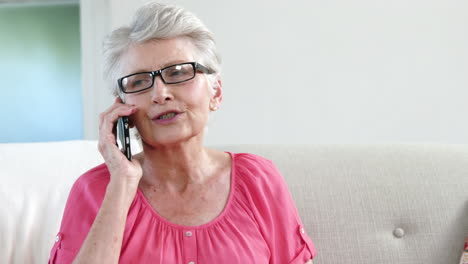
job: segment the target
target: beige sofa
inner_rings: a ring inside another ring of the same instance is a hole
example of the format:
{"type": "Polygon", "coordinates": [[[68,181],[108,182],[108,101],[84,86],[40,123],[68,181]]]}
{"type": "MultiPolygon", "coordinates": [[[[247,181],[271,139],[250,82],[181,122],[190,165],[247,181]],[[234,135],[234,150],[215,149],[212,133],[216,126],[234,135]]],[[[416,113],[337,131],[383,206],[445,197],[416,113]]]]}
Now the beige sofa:
{"type": "MultiPolygon", "coordinates": [[[[249,152],[258,154],[273,160],[282,172],[289,186],[304,223],[318,250],[314,264],[328,264],[351,263],[361,264],[390,263],[403,263],[445,264],[458,263],[465,237],[468,233],[468,146],[463,145],[283,145],[235,145],[216,148],[237,152],[249,152]]],[[[0,236],[0,263],[46,263],[58,229],[69,189],[76,178],[86,170],[102,162],[95,141],[70,141],[66,142],[18,144],[0,144],[0,236]]]]}

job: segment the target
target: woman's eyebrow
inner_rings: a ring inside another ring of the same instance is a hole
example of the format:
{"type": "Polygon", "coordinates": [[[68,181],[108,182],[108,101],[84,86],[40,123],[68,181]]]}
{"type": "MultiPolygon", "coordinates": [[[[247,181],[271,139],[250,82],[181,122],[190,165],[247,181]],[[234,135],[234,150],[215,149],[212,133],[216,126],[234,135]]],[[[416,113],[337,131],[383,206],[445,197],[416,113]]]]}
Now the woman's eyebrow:
{"type": "Polygon", "coordinates": [[[176,59],[178,60],[171,60],[162,64],[159,65],[158,68],[151,67],[151,68],[139,68],[136,70],[129,71],[131,72],[125,75],[130,75],[138,73],[146,72],[150,72],[162,69],[167,67],[170,66],[182,63],[191,62],[190,60],[180,59],[176,59]]]}
{"type": "Polygon", "coordinates": [[[145,72],[151,72],[152,70],[140,68],[141,69],[131,71],[130,75],[131,74],[133,74],[145,72]]]}
{"type": "Polygon", "coordinates": [[[159,65],[162,66],[158,69],[162,69],[166,67],[182,63],[191,62],[190,60],[182,59],[179,59],[175,60],[171,60],[165,63],[159,65]]]}

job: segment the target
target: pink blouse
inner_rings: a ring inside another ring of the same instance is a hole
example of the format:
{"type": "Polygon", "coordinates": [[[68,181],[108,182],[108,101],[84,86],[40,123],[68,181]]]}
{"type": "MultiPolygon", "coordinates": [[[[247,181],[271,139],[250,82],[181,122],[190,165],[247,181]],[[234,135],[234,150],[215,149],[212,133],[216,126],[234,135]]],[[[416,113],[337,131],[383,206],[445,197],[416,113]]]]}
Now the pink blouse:
{"type": "MultiPolygon", "coordinates": [[[[229,153],[232,159],[231,178],[231,189],[227,203],[222,213],[209,223],[197,226],[185,226],[172,223],[160,216],[153,208],[139,189],[130,207],[125,227],[119,263],[157,263],[166,264],[170,263],[191,264],[231,263],[280,264],[292,263],[303,264],[316,255],[316,250],[311,240],[305,232],[296,208],[283,177],[271,161],[252,154],[239,154],[229,153]]],[[[59,231],[50,255],[49,263],[71,263],[77,254],[97,214],[103,200],[110,175],[106,165],[102,164],[83,174],[74,184],[69,195],[59,231]]]]}

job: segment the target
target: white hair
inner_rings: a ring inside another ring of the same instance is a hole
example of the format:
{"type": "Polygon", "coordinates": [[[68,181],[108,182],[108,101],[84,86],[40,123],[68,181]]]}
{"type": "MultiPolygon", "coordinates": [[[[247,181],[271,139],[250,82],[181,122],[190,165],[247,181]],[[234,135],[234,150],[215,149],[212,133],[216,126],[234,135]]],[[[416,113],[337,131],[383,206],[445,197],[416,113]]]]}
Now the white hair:
{"type": "Polygon", "coordinates": [[[103,44],[104,64],[104,77],[110,85],[111,92],[115,97],[119,94],[118,90],[117,79],[122,76],[116,76],[119,72],[122,57],[131,45],[135,43],[143,43],[147,41],[161,39],[169,39],[177,37],[187,37],[197,49],[197,61],[216,73],[207,76],[211,88],[215,84],[221,71],[221,62],[219,54],[217,52],[213,35],[203,23],[193,14],[179,7],[153,2],[149,2],[141,7],[137,10],[130,25],[118,28],[105,37],[103,44]]]}

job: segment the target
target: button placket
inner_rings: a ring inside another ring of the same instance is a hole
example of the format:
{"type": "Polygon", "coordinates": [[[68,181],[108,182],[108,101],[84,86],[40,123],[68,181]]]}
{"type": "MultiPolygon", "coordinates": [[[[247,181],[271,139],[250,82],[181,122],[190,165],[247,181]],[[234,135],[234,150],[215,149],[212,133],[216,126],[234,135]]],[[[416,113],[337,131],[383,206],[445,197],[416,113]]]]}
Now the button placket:
{"type": "Polygon", "coordinates": [[[190,264],[196,264],[198,254],[197,249],[197,245],[196,232],[191,230],[186,230],[184,233],[184,240],[183,238],[184,244],[184,248],[186,260],[185,263],[190,264]]]}

